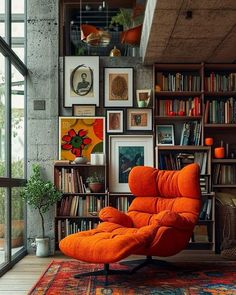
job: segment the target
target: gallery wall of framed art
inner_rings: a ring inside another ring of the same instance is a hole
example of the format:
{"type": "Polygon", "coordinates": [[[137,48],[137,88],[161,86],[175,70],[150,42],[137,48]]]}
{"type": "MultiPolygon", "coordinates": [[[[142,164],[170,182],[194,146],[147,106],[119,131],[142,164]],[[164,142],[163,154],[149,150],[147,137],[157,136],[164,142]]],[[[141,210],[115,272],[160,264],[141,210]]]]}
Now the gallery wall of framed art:
{"type": "MultiPolygon", "coordinates": [[[[143,80],[143,70],[136,61],[130,59],[126,62],[121,59],[114,60],[103,58],[97,56],[91,57],[82,56],[74,57],[66,56],[63,60],[63,78],[61,79],[63,86],[63,104],[60,112],[59,123],[59,159],[62,161],[72,161],[77,157],[86,157],[90,163],[91,154],[98,153],[106,154],[106,160],[107,170],[112,171],[116,169],[114,176],[119,178],[110,182],[113,192],[129,192],[128,185],[125,179],[125,173],[128,177],[128,172],[119,171],[120,163],[117,167],[118,162],[124,161],[123,153],[125,153],[130,162],[134,163],[135,159],[131,154],[141,155],[135,164],[153,166],[153,156],[154,152],[153,145],[154,140],[152,135],[153,125],[153,102],[151,89],[152,75],[152,71],[151,66],[148,72],[147,78],[143,80]],[[99,130],[94,130],[94,122],[99,122],[99,130]],[[101,135],[102,139],[97,135],[101,135]],[[111,147],[115,147],[114,151],[111,147]]],[[[108,175],[107,183],[111,175],[113,172],[108,175]]]]}

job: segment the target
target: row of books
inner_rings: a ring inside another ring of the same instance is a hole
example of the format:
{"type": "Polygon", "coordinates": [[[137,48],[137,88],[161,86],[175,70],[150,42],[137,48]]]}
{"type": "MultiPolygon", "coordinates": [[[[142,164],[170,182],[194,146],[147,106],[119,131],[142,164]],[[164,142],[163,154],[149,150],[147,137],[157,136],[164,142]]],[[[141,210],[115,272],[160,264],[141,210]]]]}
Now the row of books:
{"type": "Polygon", "coordinates": [[[176,114],[180,113],[178,112],[183,112],[185,115],[190,116],[200,116],[201,114],[201,99],[198,97],[189,97],[191,98],[181,99],[158,99],[157,102],[158,104],[157,109],[159,110],[158,113],[159,116],[167,116],[171,114],[172,111],[176,114]]]}
{"type": "Polygon", "coordinates": [[[183,126],[181,134],[180,145],[199,145],[200,141],[201,133],[201,122],[197,121],[188,121],[183,124],[183,126]]]}
{"type": "Polygon", "coordinates": [[[200,184],[201,192],[202,194],[206,194],[210,193],[210,180],[209,175],[201,175],[200,180],[200,184]]]}
{"type": "Polygon", "coordinates": [[[162,91],[200,91],[201,89],[201,80],[199,75],[194,73],[178,73],[180,72],[174,73],[167,73],[157,72],[156,75],[157,79],[156,84],[159,85],[162,91]]]}
{"type": "Polygon", "coordinates": [[[159,158],[159,169],[166,170],[179,170],[183,168],[185,166],[192,163],[197,163],[200,167],[200,173],[202,174],[206,174],[207,172],[207,152],[185,152],[177,153],[170,152],[166,153],[160,153],[159,158]]]}
{"type": "Polygon", "coordinates": [[[128,211],[128,207],[130,206],[132,199],[131,201],[130,197],[124,196],[120,196],[120,197],[116,199],[116,207],[119,211],[126,212],[128,211]]]}
{"type": "Polygon", "coordinates": [[[215,164],[213,170],[213,184],[236,184],[236,167],[235,165],[219,164],[215,164]]]}
{"type": "Polygon", "coordinates": [[[205,85],[204,86],[206,91],[215,92],[236,91],[236,73],[231,73],[225,74],[215,73],[213,72],[209,74],[211,75],[205,77],[204,82],[205,85]]]}
{"type": "Polygon", "coordinates": [[[83,219],[75,221],[67,219],[63,219],[65,220],[58,220],[57,225],[58,238],[58,242],[59,242],[65,237],[71,234],[77,233],[78,232],[92,229],[97,227],[97,225],[101,222],[97,220],[93,220],[83,219]]]}
{"type": "Polygon", "coordinates": [[[212,216],[212,202],[213,202],[212,198],[205,198],[205,201],[204,199],[203,204],[200,212],[199,219],[202,220],[211,220],[212,216]]]}
{"type": "Polygon", "coordinates": [[[85,216],[89,216],[90,214],[94,214],[99,211],[108,204],[107,195],[101,196],[92,195],[82,196],[75,196],[70,195],[72,196],[67,196],[63,198],[59,204],[57,209],[58,211],[58,216],[69,216],[73,217],[78,216],[82,217],[85,216]]]}
{"type": "Polygon", "coordinates": [[[61,168],[63,169],[59,170],[58,183],[58,189],[64,192],[65,193],[86,193],[87,191],[85,184],[82,177],[79,172],[79,169],[69,168],[61,168]]]}
{"type": "Polygon", "coordinates": [[[236,123],[236,99],[232,97],[231,97],[227,99],[220,99],[216,100],[216,99],[211,100],[207,100],[205,105],[204,122],[207,123],[216,123],[220,124],[229,123],[236,123]]]}

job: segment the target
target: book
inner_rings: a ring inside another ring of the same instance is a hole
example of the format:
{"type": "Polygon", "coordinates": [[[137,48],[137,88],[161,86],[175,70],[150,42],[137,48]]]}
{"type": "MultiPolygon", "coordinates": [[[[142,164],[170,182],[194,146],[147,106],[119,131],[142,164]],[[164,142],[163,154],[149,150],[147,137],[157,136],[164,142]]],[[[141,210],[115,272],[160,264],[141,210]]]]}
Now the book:
{"type": "Polygon", "coordinates": [[[209,242],[208,232],[207,227],[207,225],[196,225],[194,228],[194,241],[197,242],[209,242]]]}

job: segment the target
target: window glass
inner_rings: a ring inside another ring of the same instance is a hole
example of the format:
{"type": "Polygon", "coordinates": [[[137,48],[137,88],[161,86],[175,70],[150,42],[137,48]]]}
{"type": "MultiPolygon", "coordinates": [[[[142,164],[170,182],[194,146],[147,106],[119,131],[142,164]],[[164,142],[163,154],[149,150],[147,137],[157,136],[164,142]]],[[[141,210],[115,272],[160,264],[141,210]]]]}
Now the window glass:
{"type": "Polygon", "coordinates": [[[13,256],[19,249],[19,248],[23,246],[24,242],[24,233],[25,235],[24,226],[24,214],[25,204],[23,200],[19,195],[22,188],[17,187],[12,189],[12,233],[11,231],[12,240],[11,238],[12,246],[11,252],[13,256]]]}
{"type": "Polygon", "coordinates": [[[0,177],[5,176],[6,172],[5,166],[6,162],[6,148],[5,144],[6,140],[5,135],[6,129],[5,131],[6,123],[6,119],[5,121],[6,116],[6,112],[5,95],[5,58],[0,52],[0,177]]]}
{"type": "Polygon", "coordinates": [[[4,22],[0,22],[0,35],[3,39],[5,36],[5,23],[4,22]]]}
{"type": "Polygon", "coordinates": [[[7,192],[6,188],[4,188],[0,187],[0,265],[6,262],[7,260],[7,245],[8,247],[7,238],[6,217],[6,208],[7,192]]]}
{"type": "Polygon", "coordinates": [[[12,37],[24,37],[24,22],[13,22],[12,25],[12,37]]]}
{"type": "Polygon", "coordinates": [[[24,178],[24,78],[20,72],[12,65],[12,81],[11,85],[12,101],[12,108],[11,112],[12,116],[11,120],[12,124],[12,135],[11,139],[12,159],[12,178],[24,178]]]}
{"type": "MultiPolygon", "coordinates": [[[[12,13],[18,13],[16,14],[23,13],[24,13],[24,4],[25,0],[11,0],[12,2],[11,7],[12,5],[12,13]]],[[[0,0],[2,1],[4,0],[0,0]]]]}
{"type": "Polygon", "coordinates": [[[4,14],[5,12],[5,0],[0,0],[0,14],[4,14]]]}

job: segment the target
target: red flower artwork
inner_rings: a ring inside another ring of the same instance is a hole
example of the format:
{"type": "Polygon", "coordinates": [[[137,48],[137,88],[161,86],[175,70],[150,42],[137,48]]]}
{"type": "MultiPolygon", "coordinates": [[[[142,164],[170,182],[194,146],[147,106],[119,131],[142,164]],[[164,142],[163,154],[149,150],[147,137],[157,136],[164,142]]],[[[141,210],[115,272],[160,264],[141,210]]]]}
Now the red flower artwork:
{"type": "Polygon", "coordinates": [[[87,131],[83,129],[80,129],[77,134],[76,131],[74,129],[70,129],[67,134],[62,137],[62,140],[66,142],[67,143],[62,144],[62,149],[67,150],[71,150],[72,153],[77,157],[78,157],[82,156],[82,152],[84,148],[92,142],[91,138],[87,137],[86,138],[87,132],[87,131]]]}

